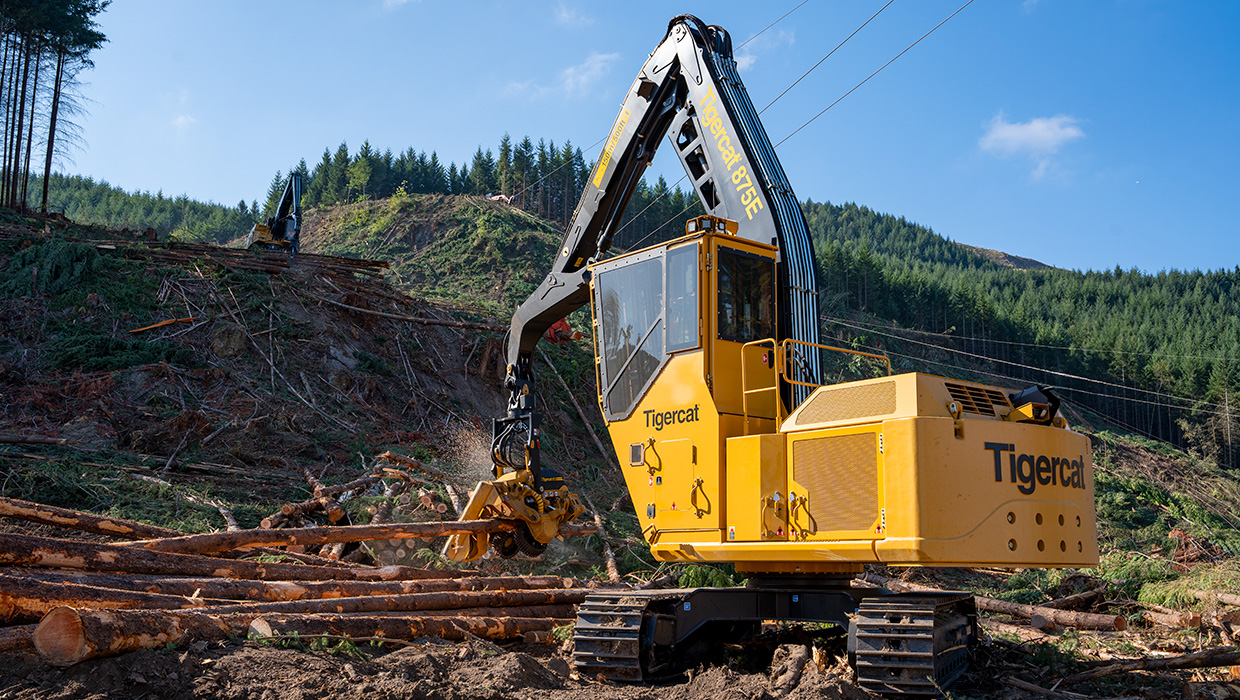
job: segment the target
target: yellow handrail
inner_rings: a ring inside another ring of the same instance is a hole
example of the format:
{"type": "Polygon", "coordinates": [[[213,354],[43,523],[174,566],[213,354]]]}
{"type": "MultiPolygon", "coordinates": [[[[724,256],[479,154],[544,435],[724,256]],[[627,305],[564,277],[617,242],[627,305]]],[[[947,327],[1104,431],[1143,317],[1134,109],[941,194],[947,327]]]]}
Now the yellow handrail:
{"type": "MultiPolygon", "coordinates": [[[[778,391],[778,377],[782,371],[781,367],[775,366],[777,381],[770,386],[753,389],[747,389],[747,379],[748,373],[744,359],[746,349],[751,346],[769,346],[778,366],[778,355],[776,341],[772,338],[766,338],[744,343],[741,348],[741,373],[742,395],[742,410],[747,432],[749,423],[749,414],[748,407],[750,394],[778,391]]],[[[776,395],[776,417],[778,422],[782,422],[784,416],[782,403],[776,395]]]]}
{"type": "MultiPolygon", "coordinates": [[[[793,339],[786,339],[781,342],[781,347],[785,348],[785,353],[780,353],[781,357],[787,353],[786,347],[794,344],[809,346],[826,350],[867,357],[883,361],[886,366],[888,377],[892,374],[891,364],[889,358],[883,355],[854,350],[793,339]]],[[[802,386],[817,387],[822,385],[799,381],[789,377],[785,367],[781,367],[780,376],[788,383],[802,386]]]]}

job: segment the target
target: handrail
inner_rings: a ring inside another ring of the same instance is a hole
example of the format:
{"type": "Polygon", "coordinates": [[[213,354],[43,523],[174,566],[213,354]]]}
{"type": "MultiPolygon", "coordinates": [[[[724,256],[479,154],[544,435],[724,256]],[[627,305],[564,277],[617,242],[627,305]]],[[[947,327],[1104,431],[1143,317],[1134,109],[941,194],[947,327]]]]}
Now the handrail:
{"type": "MultiPolygon", "coordinates": [[[[788,346],[795,345],[806,345],[825,350],[867,357],[883,361],[886,366],[888,377],[892,374],[890,359],[884,355],[871,353],[793,339],[786,339],[780,344],[784,351],[781,356],[786,355],[788,346]]],[[[811,383],[803,382],[790,378],[785,368],[781,368],[780,375],[784,381],[794,385],[816,387],[822,385],[811,383]]]]}
{"type": "MultiPolygon", "coordinates": [[[[742,413],[745,420],[746,430],[748,434],[749,417],[749,395],[768,392],[777,392],[779,387],[778,379],[782,372],[782,367],[775,366],[776,381],[770,386],[753,389],[747,389],[747,378],[748,374],[745,359],[745,350],[751,346],[769,346],[771,351],[775,355],[776,366],[780,355],[777,351],[776,341],[772,338],[765,338],[744,343],[741,348],[742,413]]],[[[783,421],[783,406],[777,395],[775,401],[777,423],[783,421]]]]}
{"type": "MultiPolygon", "coordinates": [[[[742,409],[746,427],[749,423],[749,395],[770,392],[778,392],[780,379],[788,384],[816,388],[823,385],[814,383],[804,382],[791,378],[789,368],[789,351],[793,345],[803,345],[825,350],[866,357],[884,362],[886,366],[888,376],[892,375],[892,366],[889,358],[883,355],[788,338],[778,343],[772,338],[766,338],[743,343],[741,350],[741,367],[742,409]],[[744,360],[746,349],[751,346],[759,346],[770,347],[775,354],[775,368],[776,382],[771,386],[748,389],[748,374],[744,360]]],[[[785,417],[783,403],[777,396],[775,401],[777,421],[781,423],[785,417]]]]}

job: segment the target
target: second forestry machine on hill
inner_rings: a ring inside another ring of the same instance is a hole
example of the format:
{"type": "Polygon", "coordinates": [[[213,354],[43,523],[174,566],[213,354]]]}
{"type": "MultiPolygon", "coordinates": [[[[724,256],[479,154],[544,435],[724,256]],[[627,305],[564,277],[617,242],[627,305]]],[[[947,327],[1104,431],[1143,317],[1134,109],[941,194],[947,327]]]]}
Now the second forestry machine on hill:
{"type": "Polygon", "coordinates": [[[296,254],[300,246],[302,175],[298,172],[290,172],[289,176],[273,216],[268,218],[265,223],[254,224],[247,237],[244,248],[251,250],[286,252],[291,260],[296,254]]]}
{"type": "Polygon", "coordinates": [[[532,358],[538,338],[557,320],[589,303],[593,316],[599,401],[646,541],[660,562],[730,562],[749,579],[747,587],[597,592],[581,606],[575,630],[575,666],[585,675],[637,681],[665,678],[682,670],[704,643],[745,638],[767,621],[830,622],[848,630],[850,655],[863,687],[886,693],[933,694],[963,673],[978,632],[973,598],[965,593],[899,594],[849,585],[863,565],[1046,567],[1091,566],[1098,561],[1089,440],[1068,428],[1049,389],[1015,391],[915,372],[820,387],[821,353],[835,350],[819,344],[814,257],[803,214],[736,70],[729,34],[692,16],[678,16],[634,81],[577,207],[552,271],[513,315],[507,361],[508,413],[494,422],[495,480],[480,484],[461,518],[496,517],[518,521],[515,533],[456,535],[445,551],[458,562],[480,557],[490,545],[501,555],[538,554],[583,507],[559,475],[542,466],[532,358]],[[627,204],[663,136],[667,134],[708,214],[688,222],[684,237],[604,260],[627,204]]]}

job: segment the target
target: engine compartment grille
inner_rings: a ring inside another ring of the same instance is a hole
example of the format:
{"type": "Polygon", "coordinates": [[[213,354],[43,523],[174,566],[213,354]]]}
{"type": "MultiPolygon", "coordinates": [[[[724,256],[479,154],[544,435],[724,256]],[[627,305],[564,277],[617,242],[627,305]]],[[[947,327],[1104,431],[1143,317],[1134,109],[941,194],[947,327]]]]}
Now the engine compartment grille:
{"type": "Polygon", "coordinates": [[[1010,408],[1010,404],[1006,396],[1001,392],[991,388],[953,383],[944,383],[953,399],[959,403],[963,412],[989,416],[996,416],[995,405],[1005,409],[1010,408]]]}

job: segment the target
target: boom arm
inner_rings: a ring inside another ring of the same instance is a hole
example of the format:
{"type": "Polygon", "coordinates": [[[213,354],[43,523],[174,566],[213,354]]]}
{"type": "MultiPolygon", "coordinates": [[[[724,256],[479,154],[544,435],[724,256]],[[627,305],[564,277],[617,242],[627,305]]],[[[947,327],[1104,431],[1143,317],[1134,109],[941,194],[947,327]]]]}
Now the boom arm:
{"type": "Polygon", "coordinates": [[[289,178],[274,216],[270,233],[275,240],[282,241],[288,241],[294,248],[298,247],[301,217],[302,178],[300,172],[291,172],[289,178]]]}
{"type": "MultiPolygon", "coordinates": [[[[540,336],[552,323],[588,303],[589,263],[608,250],[629,201],[663,136],[668,134],[708,214],[743,222],[741,236],[777,246],[782,253],[778,268],[780,327],[783,337],[813,343],[818,341],[815,264],[806,225],[794,194],[736,70],[728,32],[686,14],[671,20],[666,37],[649,57],[630,90],[578,204],[551,272],[513,315],[507,358],[510,419],[533,410],[532,354],[540,336]]],[[[803,381],[818,384],[819,367],[817,353],[809,353],[803,381]]],[[[796,404],[809,393],[806,387],[794,387],[796,404]]]]}

